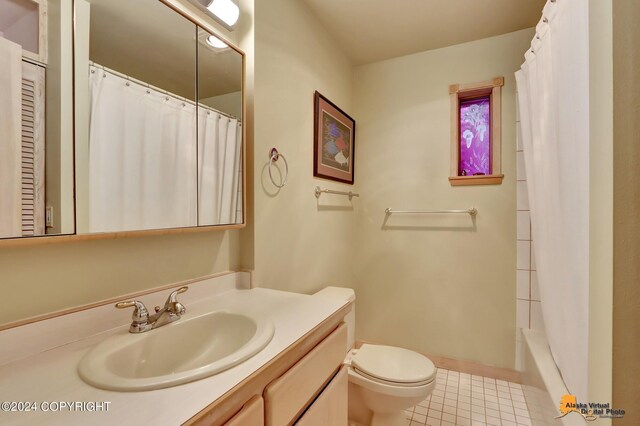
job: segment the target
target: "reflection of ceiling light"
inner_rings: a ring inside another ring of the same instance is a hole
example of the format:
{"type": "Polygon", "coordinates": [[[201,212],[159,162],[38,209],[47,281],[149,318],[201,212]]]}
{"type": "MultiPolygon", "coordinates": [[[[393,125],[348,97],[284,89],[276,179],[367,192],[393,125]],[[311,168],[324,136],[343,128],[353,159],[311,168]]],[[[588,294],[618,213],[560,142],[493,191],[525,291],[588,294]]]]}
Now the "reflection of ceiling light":
{"type": "Polygon", "coordinates": [[[218,38],[212,35],[210,35],[206,38],[206,42],[211,46],[218,49],[224,49],[228,47],[228,45],[224,42],[218,38]]]}
{"type": "Polygon", "coordinates": [[[203,29],[199,28],[197,37],[198,43],[208,50],[216,54],[221,54],[227,52],[232,51],[228,43],[223,40],[220,36],[214,35],[210,33],[203,29]]]}

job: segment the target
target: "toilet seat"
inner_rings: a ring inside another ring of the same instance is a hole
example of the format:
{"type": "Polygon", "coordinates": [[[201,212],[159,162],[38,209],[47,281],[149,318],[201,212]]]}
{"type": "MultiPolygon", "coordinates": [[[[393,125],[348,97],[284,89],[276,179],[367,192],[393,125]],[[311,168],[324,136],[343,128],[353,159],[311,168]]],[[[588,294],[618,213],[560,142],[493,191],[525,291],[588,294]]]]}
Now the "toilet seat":
{"type": "Polygon", "coordinates": [[[384,385],[385,384],[402,387],[413,387],[425,385],[431,383],[432,380],[428,380],[419,382],[411,383],[393,381],[387,380],[383,380],[377,377],[371,375],[361,370],[356,367],[352,366],[352,370],[357,374],[371,381],[379,383],[384,385]]]}
{"type": "Polygon", "coordinates": [[[416,352],[407,349],[389,346],[364,344],[353,356],[350,361],[353,371],[372,381],[393,386],[408,387],[413,387],[426,385],[434,381],[436,374],[436,369],[433,363],[426,357],[416,352]]]}
{"type": "Polygon", "coordinates": [[[396,398],[416,398],[420,399],[416,403],[428,396],[435,387],[436,382],[435,380],[423,385],[398,385],[397,383],[374,380],[357,371],[351,365],[348,370],[349,383],[355,385],[359,386],[371,392],[396,398]]]}

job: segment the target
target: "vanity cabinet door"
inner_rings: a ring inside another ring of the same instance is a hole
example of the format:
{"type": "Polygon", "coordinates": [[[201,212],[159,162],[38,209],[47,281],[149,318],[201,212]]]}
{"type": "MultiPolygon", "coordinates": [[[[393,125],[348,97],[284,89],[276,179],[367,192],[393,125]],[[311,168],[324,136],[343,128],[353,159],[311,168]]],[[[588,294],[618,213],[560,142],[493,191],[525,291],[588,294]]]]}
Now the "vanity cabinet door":
{"type": "Polygon", "coordinates": [[[251,400],[250,399],[236,415],[224,424],[224,426],[264,426],[264,402],[262,397],[258,396],[254,396],[251,400]]]}
{"type": "Polygon", "coordinates": [[[347,338],[347,328],[343,322],[338,328],[321,342],[283,375],[269,384],[263,394],[265,401],[265,425],[270,426],[285,426],[294,423],[331,379],[340,367],[346,354],[347,338]]]}
{"type": "Polygon", "coordinates": [[[323,426],[327,425],[338,426],[347,426],[348,420],[348,380],[347,367],[343,366],[333,379],[299,420],[296,424],[298,426],[323,426]]]}

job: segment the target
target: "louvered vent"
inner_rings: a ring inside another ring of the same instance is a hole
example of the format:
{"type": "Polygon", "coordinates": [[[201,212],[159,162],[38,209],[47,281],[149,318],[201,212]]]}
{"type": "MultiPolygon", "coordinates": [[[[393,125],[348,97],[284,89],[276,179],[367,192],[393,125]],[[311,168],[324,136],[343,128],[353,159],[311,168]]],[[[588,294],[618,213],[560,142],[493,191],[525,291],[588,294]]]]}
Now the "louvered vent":
{"type": "Polygon", "coordinates": [[[41,235],[45,234],[44,211],[44,144],[45,106],[44,102],[45,90],[45,68],[23,61],[22,78],[22,132],[21,137],[22,151],[22,236],[41,235]]]}
{"type": "Polygon", "coordinates": [[[35,82],[23,78],[22,83],[22,232],[23,236],[35,235],[35,137],[35,82]]]}

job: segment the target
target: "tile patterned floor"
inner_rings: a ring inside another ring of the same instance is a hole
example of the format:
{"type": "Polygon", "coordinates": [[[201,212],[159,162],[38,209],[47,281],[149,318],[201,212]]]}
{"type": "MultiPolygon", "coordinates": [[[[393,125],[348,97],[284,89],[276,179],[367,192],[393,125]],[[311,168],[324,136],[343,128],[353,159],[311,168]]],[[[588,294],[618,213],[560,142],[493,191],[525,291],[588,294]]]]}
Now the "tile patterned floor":
{"type": "Polygon", "coordinates": [[[532,426],[529,412],[521,385],[514,383],[442,369],[437,369],[436,387],[431,396],[411,409],[405,411],[409,426],[471,426],[480,425],[503,426],[532,426]]]}

